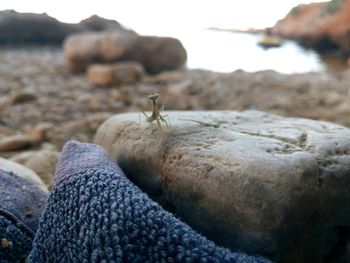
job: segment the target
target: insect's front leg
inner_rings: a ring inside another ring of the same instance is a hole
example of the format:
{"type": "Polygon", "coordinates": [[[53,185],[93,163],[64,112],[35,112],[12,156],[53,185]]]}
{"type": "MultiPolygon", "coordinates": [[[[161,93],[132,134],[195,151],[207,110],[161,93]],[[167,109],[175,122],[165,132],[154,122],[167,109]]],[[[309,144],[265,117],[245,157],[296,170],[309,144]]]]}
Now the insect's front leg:
{"type": "Polygon", "coordinates": [[[145,112],[141,110],[141,111],[144,115],[146,117],[147,121],[149,121],[149,117],[145,112]]]}
{"type": "Polygon", "coordinates": [[[160,118],[162,122],[164,122],[167,128],[169,128],[169,124],[168,123],[164,117],[168,117],[169,119],[168,115],[159,115],[159,119],[160,118]]]}

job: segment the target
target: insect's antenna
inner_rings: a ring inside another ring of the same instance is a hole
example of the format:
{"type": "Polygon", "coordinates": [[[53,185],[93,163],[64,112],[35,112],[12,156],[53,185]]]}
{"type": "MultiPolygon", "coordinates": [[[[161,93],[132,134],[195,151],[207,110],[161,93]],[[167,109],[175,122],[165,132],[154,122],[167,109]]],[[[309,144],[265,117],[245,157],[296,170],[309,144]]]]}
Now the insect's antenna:
{"type": "Polygon", "coordinates": [[[161,80],[158,85],[158,90],[159,92],[161,88],[164,80],[161,80]]]}

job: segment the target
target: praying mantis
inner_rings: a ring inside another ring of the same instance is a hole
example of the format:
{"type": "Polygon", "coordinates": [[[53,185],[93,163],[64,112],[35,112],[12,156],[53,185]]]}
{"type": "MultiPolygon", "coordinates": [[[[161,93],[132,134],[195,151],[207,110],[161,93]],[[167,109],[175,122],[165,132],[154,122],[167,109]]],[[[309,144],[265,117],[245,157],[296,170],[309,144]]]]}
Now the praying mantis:
{"type": "Polygon", "coordinates": [[[161,112],[164,111],[164,105],[161,105],[159,102],[159,93],[152,93],[147,90],[145,90],[149,93],[148,98],[150,101],[152,105],[152,112],[150,116],[148,116],[145,112],[141,110],[141,112],[145,115],[147,122],[151,123],[155,121],[156,121],[159,128],[161,132],[163,132],[162,125],[161,127],[161,122],[165,123],[165,124],[168,129],[169,125],[167,121],[166,121],[165,117],[169,117],[166,115],[162,115],[161,112]]]}

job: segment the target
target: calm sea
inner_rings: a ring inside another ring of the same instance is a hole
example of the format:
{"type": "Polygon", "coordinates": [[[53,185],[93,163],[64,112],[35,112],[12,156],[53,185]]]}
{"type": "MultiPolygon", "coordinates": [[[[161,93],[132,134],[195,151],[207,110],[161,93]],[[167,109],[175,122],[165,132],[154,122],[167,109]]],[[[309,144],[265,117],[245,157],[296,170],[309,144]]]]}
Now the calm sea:
{"type": "Polygon", "coordinates": [[[306,50],[295,42],[286,40],[281,47],[265,49],[256,44],[260,40],[261,36],[253,34],[226,32],[228,31],[219,31],[202,29],[204,30],[196,30],[189,32],[179,32],[173,33],[170,35],[181,40],[188,53],[188,60],[187,67],[193,69],[198,68],[221,72],[231,72],[240,69],[250,72],[265,70],[274,70],[279,72],[288,74],[292,73],[317,72],[328,70],[334,67],[342,67],[337,60],[321,58],[319,54],[312,50],[306,50]]]}

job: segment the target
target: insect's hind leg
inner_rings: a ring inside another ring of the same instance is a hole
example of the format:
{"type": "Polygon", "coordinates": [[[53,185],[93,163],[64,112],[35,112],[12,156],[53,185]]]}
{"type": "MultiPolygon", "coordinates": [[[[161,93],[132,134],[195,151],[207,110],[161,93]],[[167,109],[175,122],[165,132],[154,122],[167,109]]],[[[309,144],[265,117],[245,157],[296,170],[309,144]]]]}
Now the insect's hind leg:
{"type": "Polygon", "coordinates": [[[160,122],[158,118],[156,120],[158,126],[160,130],[160,132],[163,136],[163,130],[160,122]]]}

